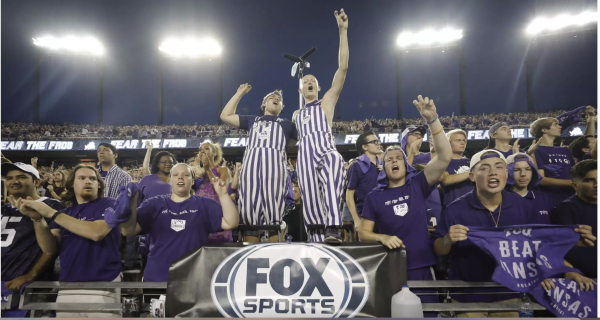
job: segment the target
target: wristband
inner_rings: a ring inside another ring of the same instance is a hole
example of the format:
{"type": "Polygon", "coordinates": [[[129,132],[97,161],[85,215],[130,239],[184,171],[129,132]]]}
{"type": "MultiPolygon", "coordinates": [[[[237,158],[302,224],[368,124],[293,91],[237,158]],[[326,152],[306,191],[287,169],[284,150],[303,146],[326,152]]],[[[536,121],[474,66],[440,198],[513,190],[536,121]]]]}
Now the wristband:
{"type": "Polygon", "coordinates": [[[437,131],[431,133],[432,136],[434,136],[438,134],[443,132],[444,130],[443,126],[442,128],[441,128],[437,131]]]}
{"type": "Polygon", "coordinates": [[[433,120],[429,121],[427,121],[428,126],[429,125],[436,121],[437,119],[438,121],[438,115],[436,114],[435,118],[433,120]]]}
{"type": "Polygon", "coordinates": [[[54,222],[54,221],[58,215],[62,213],[61,211],[56,211],[52,217],[51,216],[50,223],[54,222]]]}

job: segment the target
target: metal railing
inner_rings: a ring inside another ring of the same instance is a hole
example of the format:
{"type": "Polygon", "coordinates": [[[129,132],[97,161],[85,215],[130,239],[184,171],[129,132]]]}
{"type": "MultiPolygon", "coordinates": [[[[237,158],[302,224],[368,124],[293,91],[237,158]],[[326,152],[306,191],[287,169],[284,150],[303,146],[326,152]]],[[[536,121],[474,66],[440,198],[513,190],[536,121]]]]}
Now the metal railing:
{"type": "MultiPolygon", "coordinates": [[[[92,290],[115,289],[153,289],[152,296],[166,294],[167,282],[43,282],[33,282],[25,288],[19,302],[19,310],[31,310],[30,317],[34,317],[43,311],[50,310],[73,311],[121,311],[122,303],[72,303],[38,302],[33,301],[33,296],[41,294],[48,294],[48,292],[38,292],[44,289],[83,289],[92,290]]],[[[422,303],[423,311],[440,312],[491,312],[518,311],[520,306],[518,302],[495,302],[491,303],[422,303]]],[[[454,280],[439,280],[437,281],[408,281],[408,286],[413,289],[436,289],[469,288],[505,288],[496,282],[469,282],[454,280]]],[[[533,310],[547,310],[543,306],[532,302],[533,310]]],[[[142,304],[142,311],[149,311],[149,304],[142,304]]],[[[11,300],[2,304],[4,309],[6,303],[10,304],[11,300]]]]}

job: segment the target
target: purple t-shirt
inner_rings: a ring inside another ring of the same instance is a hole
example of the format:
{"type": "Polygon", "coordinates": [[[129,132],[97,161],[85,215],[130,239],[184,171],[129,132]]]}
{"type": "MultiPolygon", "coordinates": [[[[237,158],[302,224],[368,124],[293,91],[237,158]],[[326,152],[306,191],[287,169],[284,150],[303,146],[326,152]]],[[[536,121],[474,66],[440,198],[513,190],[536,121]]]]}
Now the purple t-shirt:
{"type": "Polygon", "coordinates": [[[427,219],[428,225],[433,226],[437,226],[439,219],[440,221],[442,211],[442,207],[440,195],[440,191],[436,186],[430,195],[427,199],[426,203],[427,213],[427,219]]]}
{"type": "MultiPolygon", "coordinates": [[[[495,227],[494,220],[498,221],[498,227],[528,224],[535,222],[532,212],[531,203],[516,193],[502,191],[503,198],[502,205],[492,213],[484,206],[475,194],[475,190],[469,192],[450,204],[445,210],[434,234],[434,238],[442,238],[447,234],[451,226],[459,224],[464,226],[487,227],[495,227]]],[[[480,282],[491,281],[492,275],[496,266],[495,261],[470,241],[466,240],[454,243],[450,252],[450,259],[449,280],[458,280],[480,282]]],[[[515,294],[481,294],[479,295],[453,295],[453,298],[461,302],[492,302],[515,298],[515,294]]],[[[453,292],[500,292],[507,289],[488,288],[468,288],[459,290],[454,288],[453,292]]]]}
{"type": "Polygon", "coordinates": [[[107,176],[108,172],[109,171],[103,171],[100,167],[100,174],[103,180],[105,180],[107,176]]]}
{"type": "Polygon", "coordinates": [[[527,194],[523,198],[527,200],[531,203],[532,209],[534,214],[532,223],[539,224],[551,224],[550,217],[550,213],[553,207],[552,202],[548,194],[537,188],[533,190],[529,190],[527,194]]]}
{"type": "Polygon", "coordinates": [[[426,164],[430,162],[431,160],[431,153],[421,153],[417,155],[415,155],[413,161],[413,165],[418,164],[426,164]]]}
{"type": "MultiPolygon", "coordinates": [[[[555,207],[550,214],[552,223],[562,225],[587,225],[591,226],[593,235],[597,237],[597,224],[598,216],[597,205],[585,202],[576,195],[570,197],[555,207]]],[[[584,275],[591,278],[597,278],[597,247],[575,247],[566,255],[566,260],[573,264],[573,266],[583,272],[584,275]]]]}
{"type": "Polygon", "coordinates": [[[221,231],[222,211],[221,207],[216,201],[193,195],[188,199],[182,202],[177,203],[170,199],[170,196],[157,196],[146,200],[137,208],[137,222],[141,228],[140,234],[150,234],[150,252],[148,256],[148,263],[144,273],[144,281],[152,281],[156,282],[167,281],[169,268],[171,263],[193,250],[197,249],[208,243],[208,234],[221,231]]]}
{"type": "MultiPolygon", "coordinates": [[[[443,187],[443,206],[446,207],[456,199],[460,197],[468,192],[473,190],[474,186],[471,181],[467,178],[465,181],[455,184],[443,187]]],[[[452,159],[446,170],[450,175],[458,174],[460,173],[469,172],[470,168],[470,159],[463,158],[461,159],[452,159]]]]}
{"type": "MultiPolygon", "coordinates": [[[[572,155],[569,149],[564,147],[555,147],[539,146],[535,152],[535,158],[539,169],[544,171],[544,176],[550,178],[570,180],[570,169],[575,163],[572,155]]],[[[576,193],[572,187],[550,187],[540,186],[540,190],[552,195],[553,205],[556,205],[576,193]]]]}
{"type": "MultiPolygon", "coordinates": [[[[77,235],[60,226],[56,222],[52,222],[51,229],[60,229],[62,242],[59,256],[61,267],[59,281],[72,282],[97,281],[113,281],[121,273],[121,256],[119,251],[120,231],[118,227],[114,227],[102,240],[97,242],[77,235]]],[[[115,208],[115,199],[111,198],[98,198],[90,202],[66,208],[63,212],[72,217],[84,221],[93,221],[100,220],[104,221],[104,213],[107,208],[115,208]]]]}
{"type": "Polygon", "coordinates": [[[421,171],[403,186],[394,188],[387,188],[381,191],[374,191],[368,194],[363,211],[363,218],[373,221],[377,224],[380,234],[397,236],[407,246],[407,269],[416,269],[428,266],[434,265],[436,261],[427,226],[427,213],[425,204],[434,187],[429,186],[425,174],[421,171]]]}
{"type": "Polygon", "coordinates": [[[139,181],[137,185],[140,191],[140,204],[145,199],[151,198],[160,195],[169,195],[171,192],[171,188],[169,184],[164,182],[159,178],[157,174],[152,174],[144,177],[139,181]]]}
{"type": "Polygon", "coordinates": [[[367,196],[378,184],[377,180],[380,172],[375,164],[370,163],[367,173],[363,173],[359,164],[355,161],[350,167],[348,171],[348,182],[347,189],[355,190],[355,204],[358,215],[362,216],[364,203],[367,196]]]}

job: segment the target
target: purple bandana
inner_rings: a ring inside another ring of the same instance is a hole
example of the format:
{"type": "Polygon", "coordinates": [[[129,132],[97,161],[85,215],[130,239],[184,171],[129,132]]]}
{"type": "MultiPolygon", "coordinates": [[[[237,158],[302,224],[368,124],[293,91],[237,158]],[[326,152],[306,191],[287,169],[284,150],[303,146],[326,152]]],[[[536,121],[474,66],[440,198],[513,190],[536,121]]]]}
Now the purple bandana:
{"type": "Polygon", "coordinates": [[[564,263],[564,258],[567,252],[576,244],[580,237],[574,230],[577,226],[528,225],[495,228],[469,227],[468,239],[495,259],[497,266],[491,279],[505,286],[509,289],[519,292],[528,292],[539,285],[543,280],[566,272],[578,272],[578,270],[568,267],[564,263]]]}
{"type": "MultiPolygon", "coordinates": [[[[514,172],[515,163],[519,161],[525,161],[532,167],[533,171],[532,177],[528,187],[529,190],[534,189],[538,185],[542,178],[542,177],[539,173],[538,168],[533,164],[528,156],[524,154],[518,154],[514,155],[514,162],[507,165],[508,175],[506,185],[515,185],[514,172]]],[[[506,160],[509,161],[509,159],[506,160]]]]}
{"type": "Polygon", "coordinates": [[[591,291],[580,291],[579,286],[573,279],[551,279],[554,283],[556,287],[548,291],[539,286],[532,290],[531,293],[537,302],[551,311],[558,317],[587,318],[597,318],[597,293],[598,288],[596,287],[591,291]]]}
{"type": "MultiPolygon", "coordinates": [[[[370,166],[372,163],[368,156],[365,154],[362,155],[356,158],[358,164],[363,174],[364,174],[368,171],[370,166]]],[[[376,157],[376,164],[377,166],[381,165],[380,159],[376,157]]]]}
{"type": "MultiPolygon", "coordinates": [[[[405,183],[409,182],[411,178],[417,174],[417,173],[416,169],[408,164],[406,154],[400,149],[394,149],[389,151],[398,150],[400,150],[403,154],[403,158],[406,170],[405,177],[405,183]]],[[[373,190],[382,191],[388,186],[388,180],[385,168],[385,166],[380,172],[378,176],[378,186],[373,190]]],[[[387,150],[384,154],[383,159],[385,159],[385,155],[386,155],[388,151],[387,150]]]]}

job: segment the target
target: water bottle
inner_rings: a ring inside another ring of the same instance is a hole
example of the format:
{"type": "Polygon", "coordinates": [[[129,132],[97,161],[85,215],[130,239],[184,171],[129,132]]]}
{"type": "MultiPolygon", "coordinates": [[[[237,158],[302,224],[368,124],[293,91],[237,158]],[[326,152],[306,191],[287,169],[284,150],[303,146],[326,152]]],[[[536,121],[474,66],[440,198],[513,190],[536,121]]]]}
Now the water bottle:
{"type": "Polygon", "coordinates": [[[529,297],[526,293],[522,293],[520,296],[519,317],[522,318],[533,318],[534,316],[534,312],[533,305],[529,297]]]}
{"type": "Polygon", "coordinates": [[[396,293],[392,298],[391,309],[391,318],[423,318],[423,312],[420,298],[418,296],[411,292],[409,288],[405,285],[400,292],[396,293]]]}

